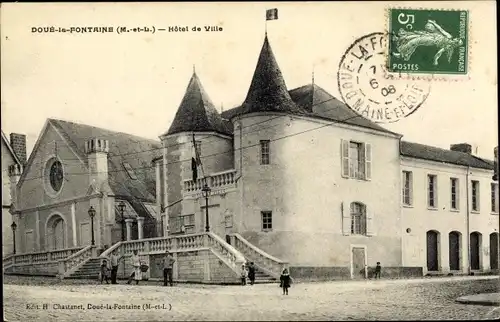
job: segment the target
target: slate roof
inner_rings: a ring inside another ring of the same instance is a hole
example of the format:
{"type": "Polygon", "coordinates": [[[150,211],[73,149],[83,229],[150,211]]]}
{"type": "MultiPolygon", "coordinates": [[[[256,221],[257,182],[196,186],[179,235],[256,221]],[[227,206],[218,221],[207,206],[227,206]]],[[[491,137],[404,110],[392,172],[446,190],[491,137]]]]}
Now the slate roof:
{"type": "Polygon", "coordinates": [[[416,143],[401,141],[401,150],[400,152],[402,156],[439,162],[453,164],[463,166],[469,166],[474,168],[478,168],[490,170],[494,170],[494,162],[489,160],[483,159],[473,155],[463,152],[454,151],[431,146],[416,143]]]}
{"type": "MultiPolygon", "coordinates": [[[[353,111],[343,103],[318,85],[313,84],[309,84],[290,90],[289,94],[292,100],[304,111],[298,114],[310,117],[314,117],[362,127],[397,135],[399,134],[392,132],[373,122],[359,115],[353,111]]],[[[222,118],[229,119],[241,114],[244,107],[240,106],[235,108],[222,112],[222,118]]]]}
{"type": "Polygon", "coordinates": [[[161,143],[157,141],[128,134],[82,124],[53,119],[49,119],[50,123],[57,128],[76,152],[81,159],[87,164],[87,157],[85,153],[85,143],[88,138],[96,138],[107,139],[109,142],[109,147],[108,162],[109,184],[115,195],[131,200],[135,199],[147,202],[155,202],[156,198],[156,175],[154,167],[152,165],[152,159],[161,155],[161,143]],[[128,163],[133,170],[136,179],[132,179],[125,168],[123,163],[128,163]]]}
{"type": "Polygon", "coordinates": [[[193,74],[188,85],[183,98],[179,106],[173,121],[169,129],[166,134],[169,135],[184,132],[215,132],[223,134],[231,134],[231,132],[223,121],[211,100],[205,91],[198,77],[194,71],[193,74]]]}
{"type": "Polygon", "coordinates": [[[288,91],[280,69],[277,63],[266,35],[246,98],[242,105],[242,110],[239,111],[241,114],[270,111],[294,113],[303,113],[304,111],[294,103],[288,91]]]}

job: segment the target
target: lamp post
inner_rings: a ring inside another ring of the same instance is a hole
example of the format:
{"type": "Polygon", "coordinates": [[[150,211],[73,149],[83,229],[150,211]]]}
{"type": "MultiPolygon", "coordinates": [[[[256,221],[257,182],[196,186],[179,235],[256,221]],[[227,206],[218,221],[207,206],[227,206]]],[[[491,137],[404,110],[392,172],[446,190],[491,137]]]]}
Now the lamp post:
{"type": "Polygon", "coordinates": [[[15,234],[17,226],[18,225],[14,222],[11,224],[11,228],[13,232],[13,254],[16,254],[16,239],[15,234]]]}
{"type": "Polygon", "coordinates": [[[91,244],[92,246],[95,245],[94,234],[94,217],[96,213],[95,209],[91,206],[88,211],[88,213],[91,219],[91,244]]]}
{"type": "Polygon", "coordinates": [[[125,224],[124,211],[126,206],[125,205],[123,201],[121,201],[118,206],[119,211],[121,216],[121,237],[122,241],[125,241],[125,234],[124,230],[125,228],[125,224]]]}
{"type": "Polygon", "coordinates": [[[205,183],[202,189],[202,193],[205,198],[206,204],[205,212],[206,216],[206,224],[205,231],[208,232],[210,231],[209,221],[208,202],[208,198],[211,190],[206,183],[205,183]]]}

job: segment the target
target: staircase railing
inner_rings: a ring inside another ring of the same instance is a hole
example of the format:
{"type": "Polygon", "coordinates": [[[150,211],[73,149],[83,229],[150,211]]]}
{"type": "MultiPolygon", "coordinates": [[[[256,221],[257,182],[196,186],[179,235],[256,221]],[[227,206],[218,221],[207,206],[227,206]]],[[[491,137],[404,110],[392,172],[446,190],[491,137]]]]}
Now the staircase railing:
{"type": "Polygon", "coordinates": [[[222,238],[217,235],[213,233],[207,233],[207,239],[208,245],[216,255],[224,261],[238,276],[241,272],[242,265],[246,262],[245,257],[236,249],[230,245],[225,242],[222,238]]]}
{"type": "Polygon", "coordinates": [[[63,278],[69,275],[76,270],[82,265],[89,259],[96,255],[96,245],[89,245],[79,251],[64,259],[59,260],[59,278],[63,278]]]}
{"type": "Polygon", "coordinates": [[[5,273],[5,269],[11,267],[13,265],[14,261],[14,255],[12,254],[5,256],[2,261],[3,270],[5,273]]]}
{"type": "Polygon", "coordinates": [[[138,251],[139,255],[161,254],[168,250],[171,252],[182,252],[211,249],[216,256],[218,257],[237,274],[239,275],[241,271],[241,267],[245,260],[244,256],[236,249],[227,243],[217,235],[211,232],[207,233],[198,233],[147,239],[119,242],[109,248],[100,255],[101,258],[108,258],[116,250],[123,256],[130,256],[134,250],[138,251]]]}
{"type": "Polygon", "coordinates": [[[54,274],[58,272],[59,261],[64,260],[74,254],[82,250],[84,247],[74,247],[76,248],[71,248],[55,250],[40,252],[36,252],[11,255],[3,259],[3,267],[4,271],[15,272],[21,272],[28,273],[33,272],[54,274]]]}
{"type": "Polygon", "coordinates": [[[234,242],[235,248],[239,251],[250,261],[254,262],[255,266],[263,271],[267,274],[275,278],[279,279],[283,267],[288,267],[288,261],[282,260],[275,257],[269,254],[258,248],[246,240],[239,233],[234,233],[229,236],[234,237],[234,242]]]}
{"type": "Polygon", "coordinates": [[[4,261],[4,267],[7,267],[8,263],[10,263],[9,267],[13,265],[30,264],[40,264],[46,262],[52,262],[64,259],[81,250],[84,247],[74,247],[76,248],[71,248],[56,250],[40,252],[36,252],[20,254],[11,255],[3,259],[4,261]],[[7,259],[7,263],[5,262],[7,259]]]}

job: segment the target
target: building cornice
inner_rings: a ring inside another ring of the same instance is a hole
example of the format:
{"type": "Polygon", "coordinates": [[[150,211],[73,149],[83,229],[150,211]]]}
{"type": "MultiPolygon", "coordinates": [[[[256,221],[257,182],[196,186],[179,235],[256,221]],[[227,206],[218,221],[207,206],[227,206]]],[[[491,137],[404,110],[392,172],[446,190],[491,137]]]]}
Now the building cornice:
{"type": "Polygon", "coordinates": [[[96,193],[94,194],[88,195],[71,199],[58,202],[47,205],[36,207],[21,209],[15,209],[14,212],[16,214],[28,213],[37,211],[50,209],[52,208],[59,207],[72,204],[73,203],[79,202],[86,201],[96,198],[102,198],[104,194],[100,193],[96,193]]]}
{"type": "MultiPolygon", "coordinates": [[[[406,156],[401,155],[400,157],[402,162],[406,161],[409,162],[418,162],[429,165],[430,166],[437,166],[437,167],[441,166],[453,168],[461,170],[465,172],[466,172],[469,167],[472,170],[482,172],[486,174],[490,174],[493,173],[493,170],[486,169],[469,166],[459,165],[452,163],[446,162],[442,162],[431,160],[406,156]]],[[[402,166],[412,167],[414,165],[408,164],[402,164],[402,166]]]]}
{"type": "Polygon", "coordinates": [[[371,129],[357,125],[335,120],[330,119],[316,115],[302,115],[280,112],[254,112],[250,113],[234,116],[231,120],[233,123],[242,119],[251,117],[256,116],[268,116],[273,115],[287,117],[291,119],[300,119],[314,122],[326,125],[334,125],[340,128],[361,132],[367,133],[380,136],[388,137],[397,139],[401,139],[403,135],[395,133],[390,132],[379,131],[371,129]]]}

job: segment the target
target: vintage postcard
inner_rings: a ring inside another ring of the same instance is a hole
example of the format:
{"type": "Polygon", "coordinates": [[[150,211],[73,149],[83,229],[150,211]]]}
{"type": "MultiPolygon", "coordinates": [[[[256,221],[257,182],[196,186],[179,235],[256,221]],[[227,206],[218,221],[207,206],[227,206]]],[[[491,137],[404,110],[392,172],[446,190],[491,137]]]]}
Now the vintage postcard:
{"type": "Polygon", "coordinates": [[[3,311],[5,321],[85,321],[398,320],[500,319],[499,261],[498,98],[496,3],[492,1],[352,1],[322,2],[28,3],[1,3],[1,67],[3,311]]]}

